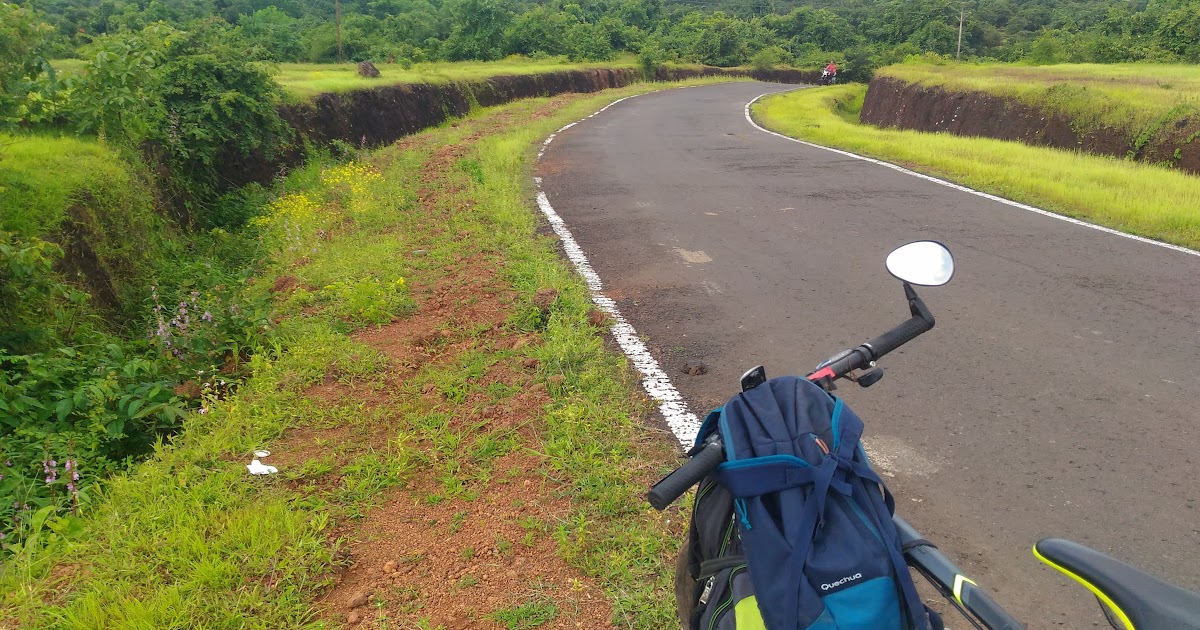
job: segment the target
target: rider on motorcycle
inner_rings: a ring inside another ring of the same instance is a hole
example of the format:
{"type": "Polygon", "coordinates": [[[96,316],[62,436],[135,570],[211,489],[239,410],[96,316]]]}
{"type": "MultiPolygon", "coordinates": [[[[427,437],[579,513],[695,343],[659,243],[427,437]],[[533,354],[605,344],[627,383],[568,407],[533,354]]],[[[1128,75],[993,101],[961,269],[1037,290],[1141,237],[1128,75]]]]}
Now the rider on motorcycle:
{"type": "Polygon", "coordinates": [[[837,72],[837,67],[834,61],[830,60],[822,72],[822,81],[828,83],[832,83],[835,81],[837,72]]]}

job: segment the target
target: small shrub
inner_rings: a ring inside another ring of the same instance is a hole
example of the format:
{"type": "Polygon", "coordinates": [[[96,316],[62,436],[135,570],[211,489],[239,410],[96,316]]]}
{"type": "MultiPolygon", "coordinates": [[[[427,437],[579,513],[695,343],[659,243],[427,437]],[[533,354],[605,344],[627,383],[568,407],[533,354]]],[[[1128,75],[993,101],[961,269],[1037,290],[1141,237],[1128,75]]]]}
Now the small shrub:
{"type": "Polygon", "coordinates": [[[780,65],[789,63],[790,57],[786,50],[779,46],[769,46],[761,50],[754,54],[750,61],[750,65],[755,69],[761,71],[765,71],[774,69],[780,65]]]}
{"type": "Polygon", "coordinates": [[[415,303],[409,296],[405,281],[402,277],[387,283],[375,277],[367,277],[362,279],[337,282],[323,288],[323,295],[331,304],[331,312],[336,316],[352,324],[361,325],[371,324],[380,325],[388,322],[415,307],[415,303]]]}

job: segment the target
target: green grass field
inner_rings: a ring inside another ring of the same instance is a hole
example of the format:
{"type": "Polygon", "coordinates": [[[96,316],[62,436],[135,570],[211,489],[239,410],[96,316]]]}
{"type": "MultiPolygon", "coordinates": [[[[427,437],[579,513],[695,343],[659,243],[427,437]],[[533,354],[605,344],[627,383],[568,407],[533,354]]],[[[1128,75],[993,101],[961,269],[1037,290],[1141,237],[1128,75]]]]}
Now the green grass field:
{"type": "Polygon", "coordinates": [[[866,88],[858,84],[796,91],[763,99],[753,107],[753,115],[761,125],[789,136],[874,157],[955,181],[973,188],[1135,234],[1193,248],[1200,248],[1200,178],[1169,169],[1116,159],[996,140],[871,127],[857,123],[866,88]]]}
{"type": "Polygon", "coordinates": [[[433,62],[416,64],[407,70],[396,64],[377,64],[381,77],[371,79],[360,76],[356,64],[299,64],[293,63],[277,64],[275,77],[290,95],[303,99],[322,93],[334,93],[384,85],[425,82],[437,83],[479,80],[494,76],[534,74],[593,68],[632,68],[636,65],[633,57],[625,57],[611,62],[591,63],[569,63],[565,59],[535,60],[519,57],[513,57],[494,62],[433,62]]]}
{"type": "Polygon", "coordinates": [[[918,62],[896,65],[880,69],[875,76],[896,78],[909,82],[941,87],[953,91],[979,91],[1013,97],[1023,102],[1070,116],[1077,129],[1092,129],[1102,126],[1131,129],[1140,131],[1192,116],[1200,110],[1200,66],[1157,64],[1067,64],[1040,66],[987,63],[955,63],[935,64],[918,62]]]}

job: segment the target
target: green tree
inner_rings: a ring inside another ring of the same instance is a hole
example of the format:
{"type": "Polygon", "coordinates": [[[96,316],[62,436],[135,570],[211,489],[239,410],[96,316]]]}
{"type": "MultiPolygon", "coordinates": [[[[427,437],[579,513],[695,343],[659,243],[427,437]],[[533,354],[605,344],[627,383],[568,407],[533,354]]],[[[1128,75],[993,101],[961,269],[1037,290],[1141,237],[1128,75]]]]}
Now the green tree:
{"type": "Polygon", "coordinates": [[[1032,44],[1029,54],[1029,59],[1038,64],[1050,64],[1059,63],[1066,60],[1067,54],[1067,47],[1064,35],[1061,31],[1049,30],[1042,33],[1032,44]]]}
{"type": "Polygon", "coordinates": [[[567,36],[570,58],[574,61],[581,61],[586,60],[599,61],[611,59],[614,53],[610,40],[609,34],[601,25],[579,22],[572,26],[567,36]]]}
{"type": "Polygon", "coordinates": [[[247,41],[260,47],[264,52],[263,58],[272,61],[294,61],[302,58],[304,51],[300,36],[299,20],[272,5],[240,19],[238,28],[247,41]]]}
{"type": "Polygon", "coordinates": [[[750,60],[750,65],[757,70],[771,70],[782,64],[790,63],[790,55],[781,46],[769,46],[759,51],[752,56],[750,60]]]}
{"type": "Polygon", "coordinates": [[[1200,2],[1189,2],[1167,13],[1161,20],[1156,36],[1159,44],[1162,48],[1193,62],[1200,61],[1200,2]]]}
{"type": "Polygon", "coordinates": [[[57,81],[46,55],[52,44],[54,29],[29,10],[14,4],[0,2],[0,128],[31,122],[39,122],[52,116],[57,105],[57,81]]]}
{"type": "Polygon", "coordinates": [[[442,53],[445,58],[451,60],[495,60],[503,55],[504,36],[512,17],[512,11],[503,0],[451,0],[445,4],[453,24],[452,30],[442,47],[442,53]]]}
{"type": "Polygon", "coordinates": [[[166,24],[155,24],[137,33],[131,32],[101,36],[83,51],[88,60],[78,77],[68,81],[72,91],[71,115],[80,133],[94,133],[106,138],[133,145],[146,137],[151,104],[156,100],[155,70],[163,60],[168,41],[180,33],[166,24]]]}
{"type": "Polygon", "coordinates": [[[568,32],[578,23],[576,19],[560,11],[554,10],[546,6],[538,6],[516,17],[508,31],[506,49],[509,53],[531,55],[539,52],[551,55],[566,55],[571,49],[568,40],[568,32]]]}
{"type": "Polygon", "coordinates": [[[957,45],[957,29],[941,22],[934,21],[926,24],[910,36],[909,41],[924,51],[952,55],[956,52],[957,45]]]}

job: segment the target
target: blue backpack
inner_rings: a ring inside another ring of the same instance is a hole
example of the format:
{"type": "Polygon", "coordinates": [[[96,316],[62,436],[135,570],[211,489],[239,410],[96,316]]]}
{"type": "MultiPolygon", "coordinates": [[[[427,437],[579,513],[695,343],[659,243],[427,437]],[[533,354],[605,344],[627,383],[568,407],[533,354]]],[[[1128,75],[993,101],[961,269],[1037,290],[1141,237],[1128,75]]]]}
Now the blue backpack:
{"type": "Polygon", "coordinates": [[[685,627],[707,630],[924,630],[941,628],[940,619],[922,604],[902,554],[898,535],[891,519],[895,503],[878,476],[872,471],[860,442],[864,424],[843,402],[801,377],[775,378],[736,396],[706,418],[696,442],[700,444],[717,430],[725,446],[726,462],[699,485],[688,542],[681,557],[676,590],[685,627]]]}

